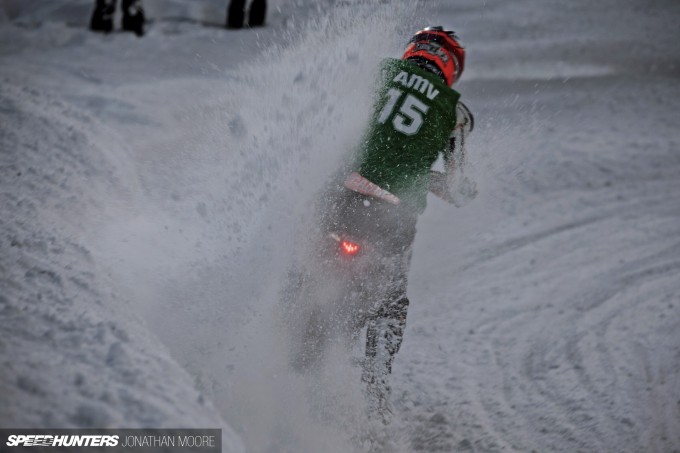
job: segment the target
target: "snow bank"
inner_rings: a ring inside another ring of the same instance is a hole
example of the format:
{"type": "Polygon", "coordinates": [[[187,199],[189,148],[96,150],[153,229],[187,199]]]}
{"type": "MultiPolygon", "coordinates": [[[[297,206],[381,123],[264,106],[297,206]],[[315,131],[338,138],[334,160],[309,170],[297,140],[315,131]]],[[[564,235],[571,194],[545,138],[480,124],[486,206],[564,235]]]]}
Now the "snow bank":
{"type": "Polygon", "coordinates": [[[223,427],[225,451],[241,451],[240,442],[222,420],[218,412],[195,388],[191,377],[174,362],[164,348],[150,333],[126,294],[113,286],[105,267],[92,258],[92,243],[97,241],[97,230],[112,218],[120,207],[130,202],[135,185],[134,180],[120,179],[120,175],[131,175],[129,169],[121,171],[127,152],[103,126],[77,110],[34,89],[14,87],[4,79],[0,92],[0,148],[0,196],[2,211],[0,218],[0,289],[0,323],[2,359],[0,425],[4,427],[93,427],[223,427]]]}

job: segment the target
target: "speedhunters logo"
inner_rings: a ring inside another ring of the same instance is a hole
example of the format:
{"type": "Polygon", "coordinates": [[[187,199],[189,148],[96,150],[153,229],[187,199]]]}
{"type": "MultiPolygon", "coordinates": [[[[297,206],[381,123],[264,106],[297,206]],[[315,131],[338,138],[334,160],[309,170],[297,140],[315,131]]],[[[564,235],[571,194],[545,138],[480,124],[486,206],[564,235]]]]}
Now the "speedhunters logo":
{"type": "Polygon", "coordinates": [[[0,453],[23,452],[28,451],[32,453],[51,452],[92,452],[101,451],[113,453],[117,452],[130,453],[182,453],[187,452],[214,453],[221,453],[222,439],[221,429],[56,429],[0,429],[0,453]]]}
{"type": "Polygon", "coordinates": [[[40,435],[32,434],[30,435],[9,435],[6,445],[10,447],[17,447],[21,446],[28,447],[34,447],[38,446],[49,447],[114,447],[118,445],[119,435],[59,435],[55,436],[51,435],[40,435]]]}

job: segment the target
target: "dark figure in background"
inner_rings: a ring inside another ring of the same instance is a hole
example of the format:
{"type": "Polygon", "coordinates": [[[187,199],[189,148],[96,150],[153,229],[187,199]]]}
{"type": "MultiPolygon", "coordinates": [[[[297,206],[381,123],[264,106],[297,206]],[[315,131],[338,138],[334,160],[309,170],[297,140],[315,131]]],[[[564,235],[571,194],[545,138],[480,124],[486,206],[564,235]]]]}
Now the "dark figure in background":
{"type": "MultiPolygon", "coordinates": [[[[242,28],[244,24],[245,8],[246,0],[231,0],[227,12],[227,27],[234,29],[242,28]]],[[[250,6],[249,12],[248,25],[249,27],[263,26],[265,21],[266,11],[266,0],[253,0],[250,6]]]]}
{"type": "MultiPolygon", "coordinates": [[[[142,36],[144,32],[145,17],[143,8],[140,0],[122,0],[121,6],[122,14],[121,28],[125,31],[132,31],[138,36],[142,36]]],[[[95,7],[90,24],[91,31],[110,33],[113,29],[113,21],[117,0],[96,0],[95,7]]]]}

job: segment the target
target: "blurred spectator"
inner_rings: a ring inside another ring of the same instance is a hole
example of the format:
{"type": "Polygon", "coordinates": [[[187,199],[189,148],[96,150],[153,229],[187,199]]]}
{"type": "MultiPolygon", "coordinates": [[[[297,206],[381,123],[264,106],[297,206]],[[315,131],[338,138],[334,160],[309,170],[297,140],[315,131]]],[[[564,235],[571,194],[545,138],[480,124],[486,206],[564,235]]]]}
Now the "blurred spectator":
{"type": "MultiPolygon", "coordinates": [[[[122,0],[121,6],[122,12],[122,17],[121,26],[123,30],[133,32],[138,36],[142,36],[144,32],[145,17],[143,8],[140,0],[122,0]]],[[[96,0],[95,7],[90,24],[90,29],[93,31],[109,33],[113,30],[113,21],[117,0],[96,0]]]]}
{"type": "MultiPolygon", "coordinates": [[[[235,29],[242,28],[244,24],[245,8],[246,0],[230,0],[227,15],[227,27],[235,29]]],[[[263,26],[265,21],[266,11],[266,0],[253,0],[250,6],[249,12],[248,25],[249,27],[263,26]]]]}

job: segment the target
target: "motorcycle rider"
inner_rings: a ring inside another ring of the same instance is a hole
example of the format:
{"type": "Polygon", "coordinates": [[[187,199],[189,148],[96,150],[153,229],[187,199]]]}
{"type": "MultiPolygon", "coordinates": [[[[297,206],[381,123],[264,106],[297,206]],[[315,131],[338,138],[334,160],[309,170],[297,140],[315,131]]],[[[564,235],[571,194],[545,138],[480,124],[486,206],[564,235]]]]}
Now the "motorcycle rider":
{"type": "Polygon", "coordinates": [[[380,290],[372,296],[372,308],[367,319],[366,348],[362,374],[372,401],[383,416],[390,412],[387,398],[389,394],[388,376],[395,356],[402,342],[409,303],[407,295],[407,276],[418,215],[424,211],[428,191],[460,207],[476,195],[475,185],[464,175],[466,137],[473,128],[473,117],[452,86],[461,76],[465,62],[465,51],[454,32],[435,26],[418,31],[410,41],[401,59],[387,59],[383,62],[378,93],[370,125],[347,168],[343,168],[326,190],[320,204],[322,233],[340,232],[372,244],[379,252],[380,260],[369,278],[380,281],[380,290]],[[441,154],[446,172],[431,170],[441,154]]]}

